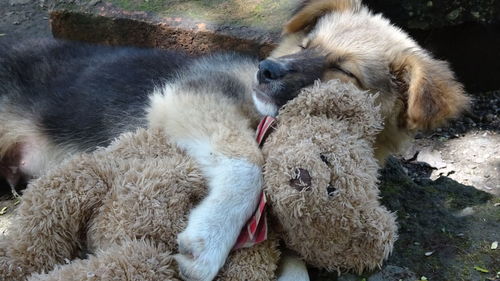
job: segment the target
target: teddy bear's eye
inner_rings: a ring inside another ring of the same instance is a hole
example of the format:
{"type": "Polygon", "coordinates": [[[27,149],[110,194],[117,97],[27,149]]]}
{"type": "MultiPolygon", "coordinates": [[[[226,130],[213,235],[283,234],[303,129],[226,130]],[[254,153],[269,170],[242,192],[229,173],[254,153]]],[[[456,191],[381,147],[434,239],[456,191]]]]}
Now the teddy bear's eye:
{"type": "Polygon", "coordinates": [[[330,165],[330,161],[329,163],[328,159],[325,155],[321,154],[320,153],[320,157],[323,162],[328,165],[330,165]]]}
{"type": "Polygon", "coordinates": [[[294,172],[293,178],[290,181],[290,186],[294,188],[298,191],[308,190],[311,185],[312,178],[308,170],[301,168],[297,168],[294,172]]]}

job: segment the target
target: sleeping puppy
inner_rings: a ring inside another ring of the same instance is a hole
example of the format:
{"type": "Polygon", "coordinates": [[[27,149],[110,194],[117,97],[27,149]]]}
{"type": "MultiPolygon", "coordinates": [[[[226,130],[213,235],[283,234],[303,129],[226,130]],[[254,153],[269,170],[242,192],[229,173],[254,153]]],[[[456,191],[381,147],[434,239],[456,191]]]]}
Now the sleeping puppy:
{"type": "MultiPolygon", "coordinates": [[[[468,107],[470,100],[464,93],[463,86],[458,82],[446,62],[434,59],[430,53],[423,49],[402,30],[394,26],[380,14],[373,14],[357,0],[309,0],[301,3],[291,18],[284,26],[282,41],[269,57],[260,63],[257,76],[259,83],[255,89],[253,100],[261,114],[276,115],[281,106],[298,94],[297,89],[308,85],[311,80],[319,79],[325,81],[336,79],[353,84],[370,94],[376,94],[384,122],[384,128],[377,138],[374,149],[376,158],[382,165],[388,155],[399,151],[404,144],[414,136],[415,132],[434,128],[455,117],[468,107]]],[[[292,257],[283,259],[281,281],[290,280],[298,281],[309,280],[305,266],[300,260],[292,257]]]]}
{"type": "Polygon", "coordinates": [[[191,58],[179,53],[148,49],[98,46],[52,40],[43,40],[22,43],[3,48],[0,53],[0,173],[13,187],[23,178],[36,178],[74,153],[89,151],[107,144],[121,133],[141,127],[161,128],[169,138],[196,160],[207,180],[209,193],[199,205],[191,211],[186,229],[178,236],[179,253],[176,257],[182,277],[187,280],[212,280],[223,264],[243,225],[254,211],[261,191],[262,181],[261,168],[264,160],[254,139],[254,128],[260,118],[252,103],[252,87],[255,83],[258,61],[234,54],[221,54],[198,58],[191,58]]]}

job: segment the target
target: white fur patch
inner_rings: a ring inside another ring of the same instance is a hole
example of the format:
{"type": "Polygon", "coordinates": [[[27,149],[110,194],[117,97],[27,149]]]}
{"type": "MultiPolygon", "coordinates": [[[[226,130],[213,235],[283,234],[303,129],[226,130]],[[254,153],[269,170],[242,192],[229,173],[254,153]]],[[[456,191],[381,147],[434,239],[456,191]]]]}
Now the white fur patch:
{"type": "Polygon", "coordinates": [[[275,117],[278,113],[279,108],[275,105],[274,104],[265,102],[258,98],[254,92],[252,96],[254,104],[259,113],[266,116],[270,116],[275,117]]]}
{"type": "Polygon", "coordinates": [[[172,99],[174,95],[174,88],[167,84],[162,87],[155,90],[149,97],[150,101],[150,105],[147,110],[148,114],[147,118],[149,123],[149,127],[155,128],[156,127],[163,127],[166,119],[168,118],[168,111],[170,108],[172,103],[172,99]]]}

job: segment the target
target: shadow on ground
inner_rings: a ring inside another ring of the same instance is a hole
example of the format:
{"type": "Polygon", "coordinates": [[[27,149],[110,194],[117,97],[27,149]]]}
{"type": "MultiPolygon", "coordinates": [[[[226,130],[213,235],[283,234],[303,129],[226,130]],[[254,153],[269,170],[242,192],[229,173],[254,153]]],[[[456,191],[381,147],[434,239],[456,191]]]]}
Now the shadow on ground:
{"type": "Polygon", "coordinates": [[[429,280],[452,280],[456,281],[491,280],[498,280],[497,273],[500,269],[500,250],[491,250],[491,243],[498,240],[500,231],[500,198],[466,185],[461,184],[447,177],[441,177],[434,181],[429,179],[421,178],[415,181],[407,175],[408,166],[413,164],[401,162],[392,157],[381,172],[381,198],[382,203],[397,214],[399,227],[399,238],[395,245],[393,253],[386,263],[389,267],[396,266],[403,269],[385,271],[381,273],[358,276],[347,274],[337,278],[336,274],[330,274],[315,271],[313,280],[370,281],[380,280],[387,281],[412,281],[419,280],[423,276],[429,280]],[[480,272],[478,268],[488,270],[488,273],[480,272]]]}
{"type": "Polygon", "coordinates": [[[396,243],[395,251],[387,263],[407,267],[421,276],[425,276],[430,280],[484,280],[488,275],[475,270],[473,266],[479,266],[489,270],[494,276],[500,269],[500,252],[496,250],[490,250],[490,245],[498,236],[500,229],[500,208],[494,205],[500,201],[487,193],[478,190],[470,186],[463,185],[447,177],[441,177],[434,181],[422,179],[418,182],[414,182],[406,174],[398,161],[391,159],[382,173],[381,191],[383,204],[393,211],[397,211],[400,237],[396,243]]]}

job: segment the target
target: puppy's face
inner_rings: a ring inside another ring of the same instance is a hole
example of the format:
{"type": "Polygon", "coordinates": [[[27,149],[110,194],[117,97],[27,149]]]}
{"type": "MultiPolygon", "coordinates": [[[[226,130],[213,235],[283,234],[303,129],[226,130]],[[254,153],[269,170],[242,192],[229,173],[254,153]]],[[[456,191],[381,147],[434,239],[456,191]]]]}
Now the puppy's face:
{"type": "Polygon", "coordinates": [[[463,92],[462,85],[456,81],[453,74],[446,63],[434,59],[405,33],[380,15],[374,15],[357,0],[311,0],[304,3],[285,26],[283,40],[270,57],[260,63],[257,75],[259,83],[255,88],[254,101],[261,114],[276,115],[280,107],[298,95],[300,89],[319,79],[323,81],[338,79],[347,83],[352,83],[358,87],[371,93],[378,93],[382,112],[386,119],[393,118],[399,127],[411,130],[432,128],[460,112],[468,103],[468,99],[463,92]]]}
{"type": "Polygon", "coordinates": [[[301,88],[305,87],[311,84],[316,80],[323,76],[326,66],[325,56],[317,50],[313,49],[304,49],[304,50],[285,55],[278,58],[269,58],[263,61],[259,65],[259,70],[257,73],[257,79],[259,83],[254,89],[254,101],[257,107],[263,114],[273,116],[277,114],[279,108],[298,94],[301,88]]]}

